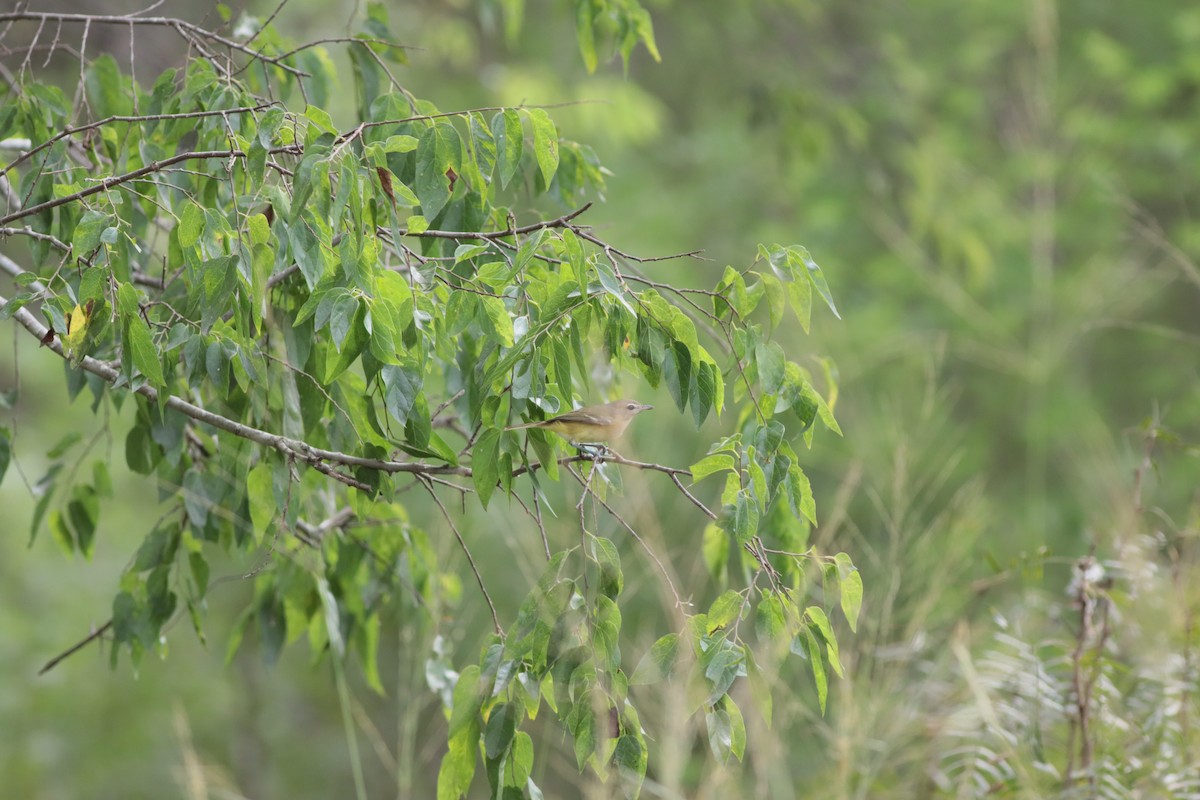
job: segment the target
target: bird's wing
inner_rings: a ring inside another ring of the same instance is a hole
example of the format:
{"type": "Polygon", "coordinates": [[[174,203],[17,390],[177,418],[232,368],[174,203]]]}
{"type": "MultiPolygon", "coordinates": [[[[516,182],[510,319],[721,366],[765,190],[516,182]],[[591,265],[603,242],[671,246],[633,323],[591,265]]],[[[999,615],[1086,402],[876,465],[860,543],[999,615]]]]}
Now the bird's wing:
{"type": "Polygon", "coordinates": [[[577,423],[599,425],[607,425],[612,421],[611,417],[607,415],[584,409],[578,409],[555,417],[548,421],[552,422],[577,423]]]}

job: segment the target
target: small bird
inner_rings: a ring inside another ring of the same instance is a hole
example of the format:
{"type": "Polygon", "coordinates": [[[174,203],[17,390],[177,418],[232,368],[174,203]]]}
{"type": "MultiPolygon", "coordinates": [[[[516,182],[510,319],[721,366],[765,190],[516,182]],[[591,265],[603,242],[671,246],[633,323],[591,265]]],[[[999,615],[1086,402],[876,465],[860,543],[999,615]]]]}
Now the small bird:
{"type": "Polygon", "coordinates": [[[642,411],[651,410],[653,406],[626,399],[599,405],[583,407],[545,420],[508,427],[509,431],[536,427],[550,430],[562,436],[575,445],[607,442],[621,436],[633,418],[642,411]]]}

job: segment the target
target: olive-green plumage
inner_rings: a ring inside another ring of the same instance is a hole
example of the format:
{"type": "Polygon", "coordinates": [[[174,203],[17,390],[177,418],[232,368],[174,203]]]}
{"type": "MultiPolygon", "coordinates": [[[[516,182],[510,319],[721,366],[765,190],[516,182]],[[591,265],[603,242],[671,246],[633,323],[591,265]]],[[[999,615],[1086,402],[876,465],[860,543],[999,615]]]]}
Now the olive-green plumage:
{"type": "Polygon", "coordinates": [[[641,412],[654,407],[627,399],[594,406],[583,407],[546,420],[509,427],[505,430],[516,430],[536,427],[550,430],[577,444],[585,444],[607,442],[620,436],[634,417],[641,412]]]}

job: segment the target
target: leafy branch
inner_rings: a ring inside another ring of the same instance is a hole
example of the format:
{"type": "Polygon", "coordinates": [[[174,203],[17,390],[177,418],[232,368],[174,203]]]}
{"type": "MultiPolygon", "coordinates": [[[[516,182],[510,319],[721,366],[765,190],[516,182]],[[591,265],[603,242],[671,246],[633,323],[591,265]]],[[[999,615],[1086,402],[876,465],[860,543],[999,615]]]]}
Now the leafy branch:
{"type": "MultiPolygon", "coordinates": [[[[426,511],[454,536],[492,622],[479,664],[444,668],[449,750],[439,773],[439,796],[466,794],[482,747],[492,787],[528,791],[533,742],[520,728],[548,696],[583,768],[618,770],[634,795],[645,773],[648,749],[629,687],[677,677],[692,684],[717,758],[743,757],[746,728],[730,689],[747,679],[761,714],[771,714],[758,666],[803,652],[823,711],[830,670],[841,673],[836,633],[822,605],[805,605],[809,580],[819,580],[853,629],[862,603],[862,580],[847,554],[821,555],[806,545],[816,505],[793,441],[811,445],[818,424],[836,433],[834,370],[815,376],[772,338],[790,315],[807,332],[814,296],[837,314],[824,274],[803,246],[763,245],[749,265],[725,268],[714,288],[680,286],[645,274],[662,256],[641,257],[615,246],[580,221],[608,179],[594,150],[563,137],[545,106],[485,107],[446,112],[406,91],[388,65],[407,57],[389,41],[385,8],[370,3],[362,37],[345,42],[354,70],[357,119],[339,126],[324,106],[336,84],[325,45],[289,43],[267,21],[238,24],[240,41],[166,18],[12,12],[0,20],[48,25],[81,25],[79,101],[20,72],[0,113],[0,140],[27,142],[0,173],[5,203],[0,232],[28,248],[25,256],[0,258],[16,289],[0,299],[0,312],[68,363],[66,393],[91,389],[94,407],[131,417],[124,453],[130,470],[174,488],[168,514],[148,532],[113,601],[113,653],[141,659],[184,605],[200,637],[211,549],[259,554],[254,597],[230,635],[229,654],[254,629],[269,660],[302,632],[315,652],[358,656],[368,685],[382,692],[375,659],[384,618],[417,609],[438,624],[457,619],[457,574],[441,564],[431,535],[413,521],[426,511]],[[514,418],[533,422],[598,397],[619,395],[632,382],[640,393],[660,388],[698,426],[725,412],[737,426],[690,467],[630,459],[613,450],[581,453],[539,428],[511,431],[514,418]],[[706,523],[700,546],[720,596],[700,614],[679,590],[670,561],[616,500],[622,469],[662,474],[706,523]],[[513,498],[540,532],[546,564],[513,621],[492,599],[498,575],[462,515],[443,501],[443,489],[487,508],[497,494],[513,498]],[[609,519],[644,551],[678,622],[629,676],[620,650],[624,574],[618,544],[600,533],[609,519]],[[106,55],[85,59],[87,30],[91,24],[161,25],[182,36],[193,50],[185,64],[144,88],[106,55]],[[560,481],[564,470],[579,486],[577,544],[563,549],[545,515],[545,481],[560,481]],[[712,475],[725,479],[716,505],[696,484],[712,475]],[[403,493],[416,488],[430,499],[424,508],[403,493]]],[[[51,447],[30,534],[45,525],[63,547],[91,553],[102,498],[112,491],[100,465],[90,481],[66,462],[73,440],[51,447]]],[[[622,56],[638,41],[652,45],[648,15],[632,1],[615,7],[622,56]]],[[[597,44],[593,4],[580,2],[581,43],[597,44]]]]}

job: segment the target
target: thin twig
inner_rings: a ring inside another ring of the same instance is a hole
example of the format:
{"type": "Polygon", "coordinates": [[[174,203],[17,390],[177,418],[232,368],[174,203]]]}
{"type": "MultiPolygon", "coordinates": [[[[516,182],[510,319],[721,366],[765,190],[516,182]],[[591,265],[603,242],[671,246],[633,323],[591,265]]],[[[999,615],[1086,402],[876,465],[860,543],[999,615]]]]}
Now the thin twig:
{"type": "Polygon", "coordinates": [[[178,113],[168,113],[130,116],[126,115],[113,115],[98,121],[78,126],[68,126],[59,133],[20,155],[0,171],[0,175],[4,175],[44,149],[63,139],[75,134],[99,128],[115,122],[138,123],[163,120],[199,118],[220,115],[248,113],[264,110],[278,104],[275,103],[264,103],[257,106],[178,113]]]}
{"type": "Polygon", "coordinates": [[[431,485],[422,481],[430,496],[438,506],[451,529],[467,559],[490,610],[493,618],[495,630],[498,635],[503,635],[503,629],[500,623],[496,609],[483,581],[482,576],[470,551],[465,541],[450,515],[431,485]]]}
{"type": "MultiPolygon", "coordinates": [[[[656,564],[662,574],[676,601],[677,608],[683,608],[691,604],[682,600],[666,567],[646,541],[641,537],[631,525],[627,522],[604,500],[598,496],[595,492],[591,492],[592,497],[616,520],[620,523],[641,546],[656,564]]],[[[584,488],[586,494],[589,491],[585,482],[574,470],[568,470],[584,488]]]]}
{"type": "MultiPolygon", "coordinates": [[[[119,185],[184,161],[220,158],[246,158],[246,153],[240,150],[226,150],[185,152],[149,164],[124,174],[107,177],[90,187],[71,194],[49,200],[31,207],[22,209],[0,218],[0,227],[15,220],[34,215],[112,188],[119,185]]],[[[284,147],[272,148],[268,153],[277,153],[281,152],[298,153],[302,149],[294,144],[284,147]]]]}
{"type": "Polygon", "coordinates": [[[23,20],[29,21],[38,20],[43,26],[47,21],[77,23],[87,26],[94,24],[106,24],[166,27],[174,30],[183,38],[196,45],[196,39],[204,39],[249,56],[254,60],[270,63],[297,77],[311,77],[307,72],[283,63],[281,57],[267,57],[242,44],[193,23],[177,18],[91,15],[85,14],[34,12],[21,10],[0,15],[0,22],[23,20]]]}
{"type": "Polygon", "coordinates": [[[77,652],[101,636],[111,628],[114,620],[110,619],[86,637],[81,640],[47,662],[38,672],[38,676],[44,675],[55,667],[64,660],[77,652]]]}

